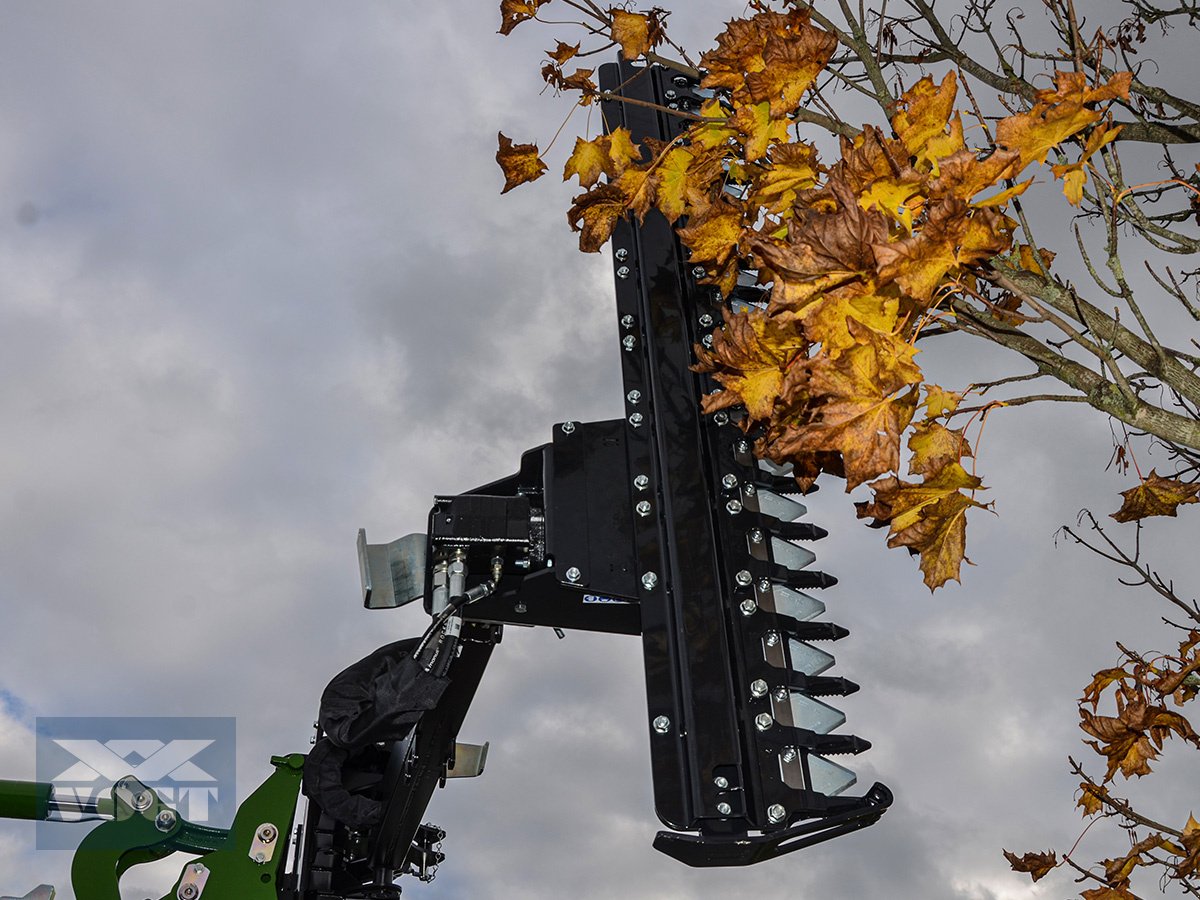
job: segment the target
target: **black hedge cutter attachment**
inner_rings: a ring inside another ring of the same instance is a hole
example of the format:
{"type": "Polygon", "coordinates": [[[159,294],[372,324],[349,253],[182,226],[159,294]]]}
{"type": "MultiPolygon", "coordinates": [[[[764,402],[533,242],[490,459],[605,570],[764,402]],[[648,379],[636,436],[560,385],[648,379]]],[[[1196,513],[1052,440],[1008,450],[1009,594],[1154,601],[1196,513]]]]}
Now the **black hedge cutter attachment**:
{"type": "MultiPolygon", "coordinates": [[[[824,618],[825,603],[812,593],[833,586],[837,579],[811,568],[816,556],[807,546],[827,533],[804,519],[807,511],[788,470],[755,458],[736,411],[701,412],[701,396],[718,388],[709,376],[694,372],[696,345],[707,344],[726,312],[764,304],[751,276],[727,298],[700,282],[705,270],[690,266],[671,225],[654,210],[641,223],[621,221],[612,238],[625,405],[620,420],[556,425],[551,442],[524,453],[517,474],[466,493],[435,497],[426,533],[375,546],[360,531],[358,547],[365,606],[390,609],[422,597],[433,622],[422,637],[387,645],[335,677],[322,696],[316,743],[307,757],[276,758],[279,785],[297,771],[307,800],[289,868],[282,852],[259,865],[251,894],[232,868],[223,876],[217,854],[192,862],[168,897],[395,898],[403,874],[429,881],[441,860],[442,830],[423,821],[433,790],[448,778],[481,774],[488,747],[458,743],[460,726],[505,623],[641,635],[645,661],[647,712],[656,813],[667,828],[655,837],[654,847],[689,866],[738,866],[756,863],[874,824],[893,801],[888,788],[877,783],[861,796],[847,795],[856,775],[841,762],[871,745],[839,730],[846,717],[827,701],[859,689],[852,681],[827,674],[835,660],[826,648],[848,632],[824,618]]],[[[621,63],[601,68],[602,89],[662,106],[694,107],[702,101],[693,81],[671,72],[621,63]]],[[[675,138],[674,121],[650,107],[606,101],[605,121],[629,128],[635,140],[675,138]]],[[[245,839],[261,839],[264,828],[287,835],[293,822],[281,803],[277,823],[263,811],[245,839]]],[[[111,896],[76,886],[79,900],[111,896]]]]}

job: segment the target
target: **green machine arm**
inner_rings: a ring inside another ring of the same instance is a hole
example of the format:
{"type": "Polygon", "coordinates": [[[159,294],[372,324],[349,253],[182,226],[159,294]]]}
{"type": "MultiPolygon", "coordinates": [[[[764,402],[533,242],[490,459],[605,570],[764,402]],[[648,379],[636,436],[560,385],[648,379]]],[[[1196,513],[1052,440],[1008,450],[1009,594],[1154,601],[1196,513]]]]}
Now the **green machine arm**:
{"type": "Polygon", "coordinates": [[[106,820],[84,838],[74,856],[70,878],[77,900],[120,900],[120,878],[133,866],[165,858],[176,851],[200,856],[186,865],[170,892],[161,900],[193,900],[204,895],[242,900],[277,900],[293,822],[305,756],[298,754],[272,758],[274,772],[240,806],[230,829],[209,828],[185,821],[152,790],[131,776],[115,782],[108,797],[84,805],[56,799],[52,785],[38,782],[0,781],[0,818],[45,820],[62,811],[106,820]]]}

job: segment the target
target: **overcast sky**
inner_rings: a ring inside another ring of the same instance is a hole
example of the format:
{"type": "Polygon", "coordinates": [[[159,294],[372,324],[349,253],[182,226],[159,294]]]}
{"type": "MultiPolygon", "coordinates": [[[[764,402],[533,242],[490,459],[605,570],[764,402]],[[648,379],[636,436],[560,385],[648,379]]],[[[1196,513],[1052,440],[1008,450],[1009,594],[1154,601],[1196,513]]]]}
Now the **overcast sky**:
{"type": "MultiPolygon", "coordinates": [[[[522,450],[548,441],[553,422],[618,417],[622,409],[609,257],[579,255],[563,218],[571,190],[553,183],[571,142],[565,136],[549,155],[552,177],[501,198],[495,133],[546,145],[567,107],[537,95],[539,54],[554,32],[527,26],[502,40],[494,2],[98,2],[8,1],[0,36],[0,777],[33,778],[33,717],[80,715],[236,715],[240,795],[267,776],[269,755],[306,749],[320,691],[333,674],[379,645],[423,629],[421,611],[367,612],[360,607],[354,539],[360,526],[377,542],[422,529],[433,493],[457,493],[515,471],[522,450]]],[[[485,777],[453,783],[436,796],[428,817],[447,828],[447,860],[433,885],[405,884],[411,897],[904,898],[976,900],[1073,895],[1070,877],[1057,872],[1036,887],[1009,871],[1000,849],[1068,848],[1081,829],[1066,754],[1082,754],[1073,703],[1093,671],[1116,661],[1115,638],[1150,650],[1170,642],[1153,600],[1125,590],[1087,553],[1054,545],[1054,530],[1085,505],[1107,514],[1130,481],[1104,469],[1112,447],[1106,421],[1073,406],[996,412],[978,460],[999,514],[972,518],[964,583],[929,596],[914,562],[856,522],[848,499],[832,484],[810,500],[811,518],[832,532],[817,548],[820,566],[842,580],[822,598],[852,636],[836,646],[839,673],[863,685],[842,707],[874,749],[852,762],[864,787],[879,779],[895,790],[896,804],[874,828],[749,870],[690,870],[656,852],[641,655],[637,639],[509,628],[461,735],[492,744],[485,777]]],[[[31,825],[0,822],[0,895],[52,880],[68,898],[68,855],[35,849],[31,825]]],[[[1182,585],[1196,584],[1195,511],[1149,531],[1153,557],[1182,585]]],[[[952,387],[1013,370],[1006,361],[953,343],[921,357],[930,376],[952,387]]],[[[742,5],[706,0],[674,15],[675,35],[699,47],[742,5]]],[[[1170,748],[1151,798],[1166,821],[1181,823],[1200,803],[1167,786],[1188,760],[1170,748]]],[[[129,898],[167,889],[172,876],[130,877],[129,898]]],[[[1122,847],[1092,831],[1082,851],[1089,860],[1122,847]]]]}

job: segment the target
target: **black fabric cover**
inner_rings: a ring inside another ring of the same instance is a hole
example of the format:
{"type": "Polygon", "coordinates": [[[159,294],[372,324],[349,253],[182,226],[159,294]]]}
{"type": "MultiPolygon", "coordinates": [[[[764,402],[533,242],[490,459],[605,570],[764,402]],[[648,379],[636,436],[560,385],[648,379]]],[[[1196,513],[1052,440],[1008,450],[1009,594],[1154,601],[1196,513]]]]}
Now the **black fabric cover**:
{"type": "Polygon", "coordinates": [[[435,708],[450,680],[427,673],[411,656],[420,640],[406,639],[382,647],[345,669],[331,680],[321,697],[318,722],[325,735],[314,747],[306,760],[303,780],[305,793],[336,819],[352,826],[364,826],[376,823],[382,814],[382,803],[354,793],[347,788],[347,767],[352,767],[355,752],[373,744],[392,742],[406,737],[424,712],[435,708]]]}

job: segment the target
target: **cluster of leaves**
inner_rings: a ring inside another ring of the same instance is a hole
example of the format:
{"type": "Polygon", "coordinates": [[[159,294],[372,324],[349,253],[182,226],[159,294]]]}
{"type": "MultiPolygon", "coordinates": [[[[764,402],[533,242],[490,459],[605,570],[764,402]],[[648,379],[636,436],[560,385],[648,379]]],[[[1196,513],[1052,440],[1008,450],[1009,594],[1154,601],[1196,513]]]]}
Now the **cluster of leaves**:
{"type": "MultiPolygon", "coordinates": [[[[974,147],[968,144],[953,70],[938,83],[926,75],[900,96],[887,133],[871,124],[841,137],[840,159],[824,166],[813,144],[797,137],[810,91],[836,51],[838,40],[801,9],[778,12],[760,6],[753,16],[732,20],[702,61],[701,87],[713,93],[676,141],[636,147],[623,127],[589,141],[579,137],[563,171],[584,188],[567,214],[584,251],[596,251],[609,239],[619,217],[657,210],[672,222],[687,221],[677,232],[707,281],[726,296],[736,288],[740,272],[753,271],[766,291],[764,308],[729,314],[708,348],[697,347],[698,369],[712,373],[724,390],[704,398],[705,411],[744,406],[743,428],[757,435],[756,454],[792,466],[802,490],[824,472],[845,478],[847,491],[869,481],[874,500],[858,503],[859,515],[889,529],[888,544],[920,555],[925,582],[932,589],[958,577],[965,556],[966,512],[986,505],[975,499],[983,481],[963,464],[973,454],[966,432],[943,424],[963,396],[926,382],[914,356],[921,330],[936,325],[951,294],[978,293],[990,259],[1008,254],[1013,265],[1043,269],[1049,259],[1013,242],[1016,223],[1001,210],[1031,183],[1014,179],[1071,140],[1083,145],[1073,160],[1051,166],[1071,202],[1079,202],[1082,174],[1091,156],[1118,134],[1103,111],[1108,102],[1128,95],[1130,75],[1125,71],[1093,85],[1078,71],[1059,71],[1053,88],[1040,91],[1029,109],[1004,117],[974,147]],[[904,443],[910,452],[906,478],[901,476],[904,443]]],[[[611,36],[627,56],[647,54],[664,35],[661,13],[637,14],[613,10],[611,36]]],[[[534,144],[514,146],[501,134],[500,162],[509,188],[546,171],[534,144]]],[[[562,67],[579,49],[560,42],[542,73],[555,88],[579,90],[585,103],[599,95],[586,69],[566,75],[562,67]]]]}
{"type": "Polygon", "coordinates": [[[1150,763],[1158,757],[1166,740],[1175,737],[1200,750],[1200,737],[1181,713],[1168,708],[1168,702],[1179,708],[1195,699],[1200,689],[1200,631],[1192,627],[1180,643],[1177,652],[1148,658],[1123,648],[1121,665],[1097,672],[1080,700],[1081,729],[1094,739],[1086,742],[1108,763],[1102,779],[1089,778],[1078,763],[1071,764],[1081,778],[1078,804],[1087,819],[1114,817],[1124,820],[1131,834],[1130,847],[1125,854],[1100,861],[1101,873],[1084,870],[1067,857],[1060,859],[1055,851],[1004,854],[1015,871],[1028,873],[1035,882],[1062,864],[1071,864],[1099,886],[1081,891],[1084,900],[1136,900],[1130,884],[1135,871],[1139,867],[1164,869],[1167,876],[1192,890],[1191,879],[1200,874],[1200,825],[1191,814],[1180,829],[1150,820],[1133,809],[1129,802],[1114,795],[1109,787],[1118,772],[1125,778],[1152,774],[1150,763]],[[1116,715],[1098,715],[1099,703],[1111,688],[1116,715]]]}

